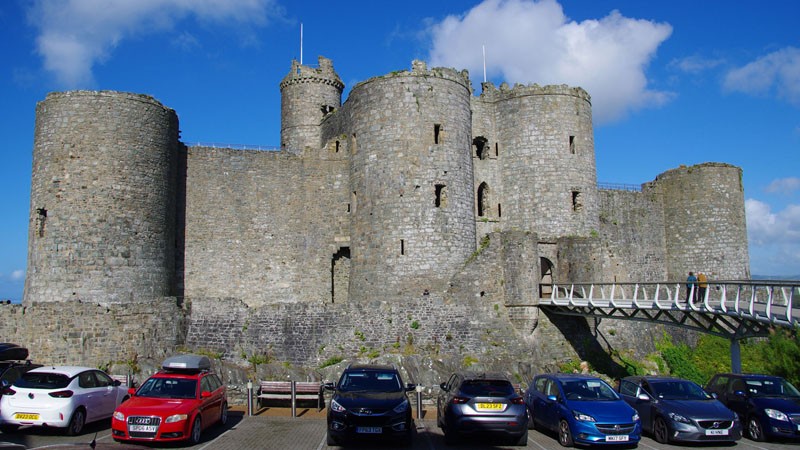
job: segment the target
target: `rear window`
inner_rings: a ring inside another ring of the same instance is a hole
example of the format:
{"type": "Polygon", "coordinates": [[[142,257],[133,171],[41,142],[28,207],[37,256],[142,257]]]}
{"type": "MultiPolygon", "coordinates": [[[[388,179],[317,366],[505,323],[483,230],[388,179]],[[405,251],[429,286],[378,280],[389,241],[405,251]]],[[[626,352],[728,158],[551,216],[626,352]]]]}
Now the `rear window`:
{"type": "Polygon", "coordinates": [[[61,374],[42,372],[28,372],[14,382],[13,384],[18,387],[32,389],[61,389],[67,387],[70,383],[71,379],[65,375],[61,374]]]}
{"type": "Polygon", "coordinates": [[[471,396],[508,396],[514,394],[515,390],[510,382],[506,380],[465,380],[462,384],[460,390],[464,395],[471,396]]]}

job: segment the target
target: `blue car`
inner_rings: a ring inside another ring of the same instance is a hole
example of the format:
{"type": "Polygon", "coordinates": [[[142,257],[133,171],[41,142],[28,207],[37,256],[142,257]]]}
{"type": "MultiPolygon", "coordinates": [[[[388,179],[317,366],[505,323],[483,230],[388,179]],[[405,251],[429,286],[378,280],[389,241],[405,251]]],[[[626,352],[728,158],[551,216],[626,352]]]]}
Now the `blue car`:
{"type": "Polygon", "coordinates": [[[661,376],[630,376],[621,380],[619,391],[621,397],[639,413],[644,431],[650,432],[658,443],[667,443],[675,441],[686,442],[734,442],[741,439],[741,425],[736,414],[710,395],[694,382],[678,378],[661,376]]]}
{"type": "Polygon", "coordinates": [[[740,417],[749,438],[755,441],[763,441],[769,439],[800,439],[800,392],[789,382],[778,376],[750,374],[736,374],[729,373],[714,375],[706,387],[706,391],[716,396],[719,400],[740,417]]]}
{"type": "Polygon", "coordinates": [[[525,401],[529,411],[530,427],[542,427],[548,430],[557,432],[559,443],[566,448],[577,444],[589,445],[624,444],[636,446],[641,436],[641,424],[638,413],[622,399],[616,393],[607,383],[596,377],[578,374],[546,374],[536,376],[525,393],[525,401]]]}

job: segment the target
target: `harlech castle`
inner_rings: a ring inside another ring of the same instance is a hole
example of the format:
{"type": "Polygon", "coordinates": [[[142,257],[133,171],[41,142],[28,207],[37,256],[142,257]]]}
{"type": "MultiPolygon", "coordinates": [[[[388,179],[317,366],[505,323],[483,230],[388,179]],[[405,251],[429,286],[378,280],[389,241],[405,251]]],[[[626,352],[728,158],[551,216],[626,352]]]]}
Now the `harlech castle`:
{"type": "MultiPolygon", "coordinates": [[[[93,364],[167,354],[178,348],[205,349],[233,357],[266,352],[276,360],[312,366],[331,356],[429,353],[471,355],[476,360],[525,355],[529,364],[580,356],[581,346],[570,342],[571,325],[557,327],[536,306],[553,282],[683,280],[689,270],[703,271],[720,280],[750,277],[741,169],[721,162],[674,168],[635,189],[614,189],[597,183],[590,95],[579,87],[483,83],[477,96],[466,73],[413,61],[411,68],[358,82],[342,102],[343,85],[330,60],[320,57],[316,67],[294,62],[281,84],[281,151],[265,151],[193,146],[181,142],[177,112],[146,95],[107,91],[52,92],[37,107],[33,160],[27,274],[23,305],[3,307],[12,312],[0,327],[2,335],[26,345],[41,360],[93,364]]],[[[642,341],[641,324],[629,324],[609,338],[621,346],[642,341]]]]}

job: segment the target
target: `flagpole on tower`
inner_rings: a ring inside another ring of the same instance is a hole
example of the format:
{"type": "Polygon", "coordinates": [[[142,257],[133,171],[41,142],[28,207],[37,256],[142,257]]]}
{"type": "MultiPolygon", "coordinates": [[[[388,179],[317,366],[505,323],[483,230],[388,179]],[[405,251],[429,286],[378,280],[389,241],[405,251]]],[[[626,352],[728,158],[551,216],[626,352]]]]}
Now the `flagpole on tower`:
{"type": "Polygon", "coordinates": [[[482,45],[483,59],[483,81],[484,83],[487,81],[486,76],[486,58],[485,45],[482,45]]]}
{"type": "Polygon", "coordinates": [[[300,63],[302,66],[303,62],[303,25],[301,21],[300,26],[300,63]]]}

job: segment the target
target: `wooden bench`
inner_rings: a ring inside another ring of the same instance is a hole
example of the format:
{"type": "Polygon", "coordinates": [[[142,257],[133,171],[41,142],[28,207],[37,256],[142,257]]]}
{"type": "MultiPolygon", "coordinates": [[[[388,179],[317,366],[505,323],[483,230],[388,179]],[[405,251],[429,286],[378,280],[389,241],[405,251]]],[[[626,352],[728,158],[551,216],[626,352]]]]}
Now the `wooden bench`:
{"type": "Polygon", "coordinates": [[[292,381],[265,381],[261,380],[257,396],[258,407],[261,408],[263,403],[267,400],[317,400],[318,411],[322,409],[324,404],[323,389],[322,383],[318,382],[295,382],[295,398],[292,399],[292,381]]]}

